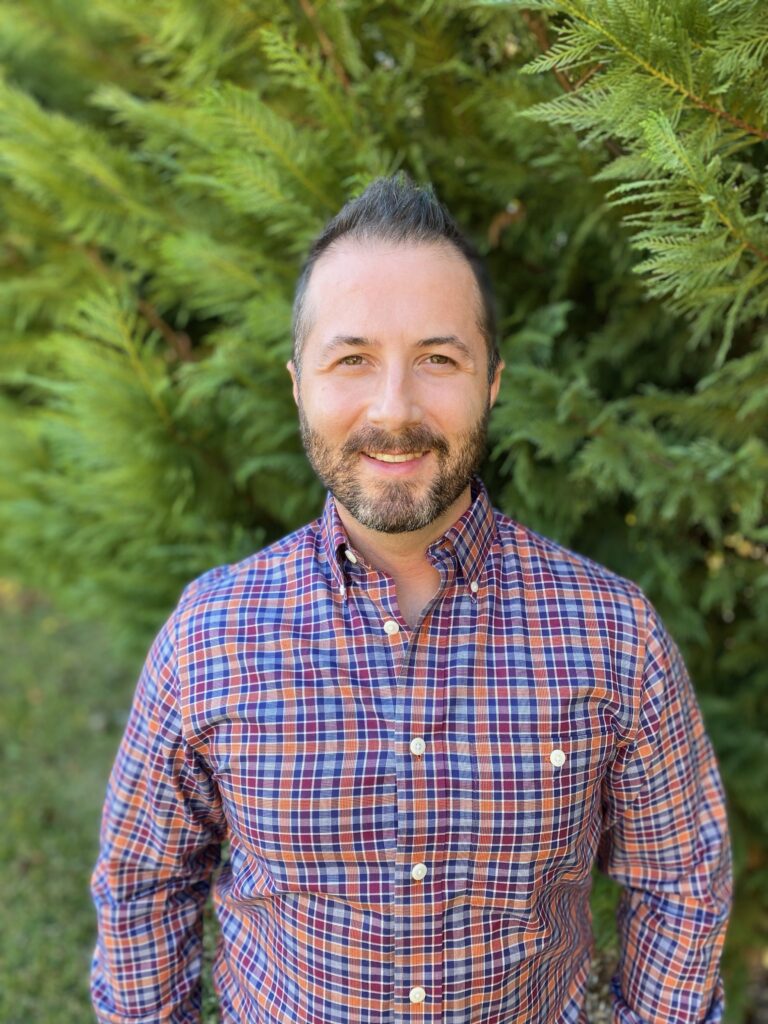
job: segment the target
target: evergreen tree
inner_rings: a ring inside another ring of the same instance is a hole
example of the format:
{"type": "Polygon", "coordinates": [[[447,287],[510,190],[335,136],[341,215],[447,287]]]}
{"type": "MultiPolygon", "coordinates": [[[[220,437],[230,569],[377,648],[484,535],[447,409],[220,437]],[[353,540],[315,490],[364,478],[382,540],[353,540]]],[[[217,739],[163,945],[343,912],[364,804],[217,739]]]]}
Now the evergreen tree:
{"type": "Polygon", "coordinates": [[[500,298],[506,371],[486,474],[496,504],[507,513],[639,582],[660,610],[691,668],[728,787],[740,893],[729,943],[745,949],[765,922],[768,881],[768,746],[764,725],[768,711],[768,526],[764,515],[768,474],[768,208],[768,7],[760,0],[351,0],[314,0],[0,0],[0,560],[3,572],[54,594],[70,609],[113,622],[121,642],[139,657],[188,579],[215,564],[237,560],[318,513],[323,496],[301,452],[287,373],[291,296],[301,256],[326,219],[374,176],[401,168],[432,184],[487,256],[500,298]]]}

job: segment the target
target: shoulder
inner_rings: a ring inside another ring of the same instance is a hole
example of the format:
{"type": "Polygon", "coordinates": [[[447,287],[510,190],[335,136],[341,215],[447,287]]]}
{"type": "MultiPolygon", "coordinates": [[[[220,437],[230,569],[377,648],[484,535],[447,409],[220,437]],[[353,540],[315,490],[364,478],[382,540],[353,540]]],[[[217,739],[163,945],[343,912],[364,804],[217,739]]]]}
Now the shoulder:
{"type": "Polygon", "coordinates": [[[184,588],[174,614],[178,623],[189,623],[202,617],[213,617],[222,627],[226,618],[236,618],[246,609],[265,602],[278,602],[301,596],[302,591],[310,586],[313,575],[311,569],[325,558],[319,542],[320,532],[320,520],[315,520],[239,562],[214,567],[192,581],[184,588]]]}
{"type": "Polygon", "coordinates": [[[584,555],[576,552],[495,510],[497,533],[502,548],[502,562],[507,572],[515,573],[525,588],[555,602],[565,602],[572,607],[585,607],[601,613],[617,614],[622,619],[631,620],[643,633],[648,627],[649,619],[654,616],[653,606],[637,584],[584,555]]]}

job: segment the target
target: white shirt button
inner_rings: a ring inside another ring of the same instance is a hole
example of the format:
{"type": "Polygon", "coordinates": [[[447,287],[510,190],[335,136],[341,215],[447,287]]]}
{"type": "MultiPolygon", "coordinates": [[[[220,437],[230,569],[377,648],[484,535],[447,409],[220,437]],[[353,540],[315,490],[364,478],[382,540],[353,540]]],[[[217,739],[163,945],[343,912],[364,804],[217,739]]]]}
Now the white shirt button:
{"type": "Polygon", "coordinates": [[[563,750],[559,749],[555,749],[550,754],[550,762],[557,767],[561,767],[565,762],[566,756],[563,750]]]}
{"type": "Polygon", "coordinates": [[[384,624],[384,629],[385,633],[391,636],[396,634],[400,631],[400,627],[398,623],[394,620],[387,620],[384,624]]]}
{"type": "Polygon", "coordinates": [[[426,749],[426,744],[423,738],[419,737],[415,737],[410,743],[410,749],[413,754],[417,756],[423,755],[426,749]]]}
{"type": "Polygon", "coordinates": [[[345,547],[344,554],[348,561],[353,564],[357,564],[358,560],[356,556],[353,551],[345,547]]]}
{"type": "Polygon", "coordinates": [[[477,593],[479,589],[479,585],[477,581],[472,581],[470,584],[470,589],[473,593],[477,593]]]}
{"type": "Polygon", "coordinates": [[[427,866],[423,863],[418,863],[413,866],[411,873],[413,879],[417,881],[423,880],[426,876],[428,872],[427,866]]]}
{"type": "Polygon", "coordinates": [[[423,1002],[426,997],[426,992],[424,988],[420,986],[414,986],[409,993],[409,998],[412,1003],[417,1004],[423,1002]]]}

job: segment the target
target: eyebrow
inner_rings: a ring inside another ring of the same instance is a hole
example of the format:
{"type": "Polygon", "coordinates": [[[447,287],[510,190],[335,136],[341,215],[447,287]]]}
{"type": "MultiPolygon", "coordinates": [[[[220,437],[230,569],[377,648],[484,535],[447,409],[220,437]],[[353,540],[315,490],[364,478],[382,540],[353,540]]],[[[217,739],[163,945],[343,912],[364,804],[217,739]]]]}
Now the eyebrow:
{"type": "MultiPolygon", "coordinates": [[[[445,335],[443,336],[436,336],[420,339],[417,343],[418,348],[448,345],[453,347],[460,351],[469,359],[474,361],[474,356],[468,345],[455,335],[445,335]]],[[[371,347],[376,344],[375,340],[360,336],[348,335],[334,335],[323,348],[324,354],[328,354],[338,348],[347,347],[360,348],[371,347]]]]}
{"type": "Polygon", "coordinates": [[[346,346],[355,347],[365,347],[373,344],[370,340],[360,336],[344,335],[334,335],[327,343],[323,345],[323,354],[329,353],[338,348],[346,346]]]}
{"type": "Polygon", "coordinates": [[[455,348],[461,352],[468,358],[474,361],[474,356],[468,345],[455,335],[448,335],[446,336],[436,336],[420,340],[417,344],[417,347],[429,347],[445,345],[449,345],[455,348]]]}

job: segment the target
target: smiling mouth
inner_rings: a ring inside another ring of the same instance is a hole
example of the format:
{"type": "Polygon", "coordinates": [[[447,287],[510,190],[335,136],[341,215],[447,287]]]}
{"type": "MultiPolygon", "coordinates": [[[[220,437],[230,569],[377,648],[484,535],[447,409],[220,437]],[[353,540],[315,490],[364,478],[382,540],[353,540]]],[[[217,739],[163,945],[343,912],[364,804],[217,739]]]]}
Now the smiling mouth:
{"type": "Polygon", "coordinates": [[[423,451],[416,451],[396,454],[392,453],[364,452],[368,457],[379,461],[390,463],[401,463],[414,460],[421,457],[427,453],[423,451]]]}

